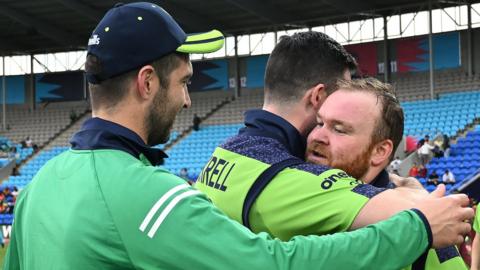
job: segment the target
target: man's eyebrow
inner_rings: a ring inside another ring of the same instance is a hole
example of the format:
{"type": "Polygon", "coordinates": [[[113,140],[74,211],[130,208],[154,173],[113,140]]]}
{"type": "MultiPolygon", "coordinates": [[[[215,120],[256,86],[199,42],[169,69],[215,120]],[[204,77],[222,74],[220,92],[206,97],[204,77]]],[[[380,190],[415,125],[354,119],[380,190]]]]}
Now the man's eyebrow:
{"type": "Polygon", "coordinates": [[[190,79],[193,75],[193,73],[188,73],[190,74],[187,74],[181,78],[182,82],[184,80],[190,79]]]}

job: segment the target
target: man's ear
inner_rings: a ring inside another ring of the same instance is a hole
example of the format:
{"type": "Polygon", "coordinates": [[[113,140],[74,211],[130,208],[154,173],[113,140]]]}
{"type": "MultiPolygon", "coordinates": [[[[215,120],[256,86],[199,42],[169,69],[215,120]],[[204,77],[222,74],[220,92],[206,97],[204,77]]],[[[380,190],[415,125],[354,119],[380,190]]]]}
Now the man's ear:
{"type": "Polygon", "coordinates": [[[391,140],[387,139],[378,143],[373,147],[371,156],[370,160],[372,166],[379,166],[383,164],[386,160],[388,164],[388,162],[393,150],[393,143],[391,140]]]}
{"type": "Polygon", "coordinates": [[[309,89],[306,93],[307,103],[308,101],[309,106],[313,107],[314,110],[317,111],[319,110],[323,102],[326,98],[326,96],[325,85],[320,83],[309,89]]]}
{"type": "Polygon", "coordinates": [[[154,94],[153,91],[153,82],[156,76],[154,68],[150,65],[146,65],[141,68],[137,74],[137,81],[136,79],[137,88],[139,96],[143,99],[149,99],[150,96],[154,94]]]}

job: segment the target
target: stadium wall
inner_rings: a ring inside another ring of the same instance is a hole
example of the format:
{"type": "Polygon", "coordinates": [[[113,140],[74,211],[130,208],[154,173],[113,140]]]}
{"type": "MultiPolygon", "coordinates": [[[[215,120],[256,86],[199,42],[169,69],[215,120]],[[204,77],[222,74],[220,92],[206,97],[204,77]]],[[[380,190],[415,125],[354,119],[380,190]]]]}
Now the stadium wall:
{"type": "MultiPolygon", "coordinates": [[[[26,90],[25,79],[26,77],[22,75],[19,75],[15,76],[7,76],[6,79],[6,103],[9,104],[24,104],[25,102],[25,88],[26,90]]],[[[0,103],[3,103],[3,94],[0,93],[0,103]]]]}
{"type": "Polygon", "coordinates": [[[35,103],[47,102],[72,101],[84,100],[86,96],[84,81],[84,75],[82,71],[75,71],[71,72],[45,73],[35,74],[35,103]]]}
{"type": "MultiPolygon", "coordinates": [[[[7,76],[7,91],[6,98],[7,104],[28,104],[44,102],[84,100],[87,94],[82,71],[74,71],[72,72],[64,72],[35,74],[35,91],[33,91],[31,78],[29,74],[21,76],[7,76]]],[[[235,69],[237,64],[234,58],[230,58],[199,61],[193,62],[194,75],[189,86],[191,92],[225,89],[225,91],[232,91],[235,87],[235,69]]],[[[394,74],[405,72],[428,71],[428,35],[389,40],[389,52],[394,74]]],[[[459,68],[467,72],[467,30],[435,34],[434,37],[435,69],[452,68],[459,68]]],[[[383,74],[384,63],[383,41],[354,44],[344,46],[358,59],[361,74],[372,76],[383,74]]],[[[238,65],[242,88],[246,90],[263,88],[263,78],[268,55],[259,55],[257,56],[243,56],[238,58],[238,65]]],[[[474,59],[472,66],[480,68],[480,54],[475,52],[480,50],[480,29],[473,29],[474,59]]],[[[0,102],[2,98],[0,94],[0,102]]]]}

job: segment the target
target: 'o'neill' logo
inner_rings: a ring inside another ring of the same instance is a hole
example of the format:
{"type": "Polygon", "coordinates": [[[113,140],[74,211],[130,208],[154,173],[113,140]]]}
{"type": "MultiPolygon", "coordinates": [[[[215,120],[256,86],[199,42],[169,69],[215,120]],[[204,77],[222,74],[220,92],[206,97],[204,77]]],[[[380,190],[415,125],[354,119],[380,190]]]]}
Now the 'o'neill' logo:
{"type": "Polygon", "coordinates": [[[89,47],[91,45],[98,45],[100,42],[100,37],[99,39],[98,35],[94,35],[89,39],[88,43],[89,47]]]}

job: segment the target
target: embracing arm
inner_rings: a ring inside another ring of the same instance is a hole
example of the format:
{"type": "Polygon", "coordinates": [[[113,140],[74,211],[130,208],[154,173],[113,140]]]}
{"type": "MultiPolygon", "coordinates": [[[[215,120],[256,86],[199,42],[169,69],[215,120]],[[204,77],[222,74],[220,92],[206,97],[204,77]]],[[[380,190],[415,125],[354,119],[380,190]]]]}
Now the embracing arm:
{"type": "Polygon", "coordinates": [[[190,269],[328,269],[399,269],[410,264],[430,246],[429,227],[422,218],[423,214],[419,211],[404,211],[387,220],[353,232],[346,232],[323,236],[297,236],[286,242],[272,238],[266,233],[255,234],[236,222],[228,218],[201,195],[197,195],[186,198],[175,207],[153,237],[141,234],[137,228],[132,228],[139,236],[127,244],[133,263],[140,268],[149,268],[162,265],[167,268],[190,269]],[[391,258],[388,265],[383,263],[384,258],[391,258]]]}
{"type": "Polygon", "coordinates": [[[434,240],[433,245],[435,248],[444,247],[463,242],[463,236],[470,231],[471,226],[463,221],[473,217],[473,210],[468,207],[468,197],[463,194],[450,195],[443,198],[445,191],[445,185],[440,185],[435,191],[427,195],[422,194],[423,191],[416,192],[408,188],[398,188],[384,191],[371,198],[358,214],[350,229],[357,228],[383,220],[400,211],[411,208],[420,208],[431,225],[434,240]]]}

